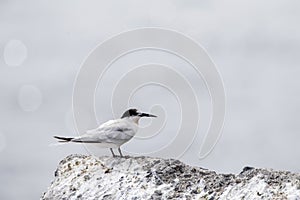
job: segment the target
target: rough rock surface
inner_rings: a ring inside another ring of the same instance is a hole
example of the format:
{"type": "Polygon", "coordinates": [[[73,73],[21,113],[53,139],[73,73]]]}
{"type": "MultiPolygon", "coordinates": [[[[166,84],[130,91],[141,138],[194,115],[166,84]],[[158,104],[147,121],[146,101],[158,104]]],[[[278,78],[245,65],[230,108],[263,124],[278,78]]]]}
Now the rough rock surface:
{"type": "Polygon", "coordinates": [[[241,173],[237,175],[229,174],[219,174],[202,168],[189,166],[177,160],[171,159],[164,159],[144,157],[128,157],[122,158],[102,157],[98,158],[93,156],[75,155],[70,155],[60,162],[55,174],[55,178],[46,192],[42,195],[41,199],[128,199],[235,199],[300,199],[300,174],[296,174],[288,172],[262,169],[256,169],[249,167],[245,167],[241,173]]]}

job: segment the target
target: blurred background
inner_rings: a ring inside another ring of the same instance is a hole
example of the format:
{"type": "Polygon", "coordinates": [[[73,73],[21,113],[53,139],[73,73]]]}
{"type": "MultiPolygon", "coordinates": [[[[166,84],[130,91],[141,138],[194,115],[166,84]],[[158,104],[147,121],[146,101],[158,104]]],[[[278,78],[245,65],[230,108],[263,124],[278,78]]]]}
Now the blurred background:
{"type": "MultiPolygon", "coordinates": [[[[123,1],[31,1],[0,0],[0,166],[0,199],[37,199],[49,186],[58,162],[71,153],[89,154],[82,145],[68,145],[50,148],[49,144],[54,143],[53,135],[77,135],[72,113],[72,93],[74,81],[82,63],[92,50],[100,43],[120,32],[142,27],[160,27],[176,30],[193,38],[204,47],[217,66],[223,79],[227,95],[226,119],[223,133],[217,145],[208,157],[203,160],[197,160],[197,153],[205,131],[200,131],[192,145],[181,160],[189,164],[200,166],[224,173],[238,173],[245,165],[300,172],[300,125],[299,121],[300,103],[300,28],[299,24],[300,14],[300,2],[296,0],[271,0],[263,1],[255,0],[249,1],[227,0],[198,1],[194,0],[181,1],[177,0],[153,1],[128,0],[123,1]]],[[[151,105],[162,103],[167,123],[159,135],[172,135],[181,116],[176,115],[178,106],[172,95],[159,88],[143,88],[130,103],[144,110],[151,110],[151,105]],[[141,98],[151,92],[155,92],[156,98],[141,98]]],[[[141,63],[154,59],[164,60],[180,70],[184,64],[170,56],[155,52],[141,52],[115,64],[102,80],[108,85],[121,65],[133,63],[137,60],[141,63]]],[[[198,77],[187,67],[183,71],[195,89],[202,107],[209,103],[209,96],[202,79],[198,77]]],[[[106,97],[97,93],[95,98],[99,100],[96,106],[99,123],[114,117],[106,97]]],[[[207,126],[210,109],[202,111],[203,126],[207,126]]],[[[132,144],[139,141],[133,141],[125,146],[125,150],[133,151],[132,144]]],[[[112,89],[105,87],[101,92],[108,92],[112,89]]],[[[148,143],[156,144],[155,138],[148,143]]],[[[103,154],[109,155],[108,151],[104,150],[103,154]]]]}

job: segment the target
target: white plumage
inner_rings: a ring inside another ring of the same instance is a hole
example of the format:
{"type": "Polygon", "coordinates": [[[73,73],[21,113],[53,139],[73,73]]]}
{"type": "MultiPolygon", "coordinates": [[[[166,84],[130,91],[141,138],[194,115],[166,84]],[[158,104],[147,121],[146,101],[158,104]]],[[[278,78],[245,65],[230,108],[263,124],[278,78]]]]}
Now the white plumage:
{"type": "Polygon", "coordinates": [[[122,115],[121,119],[110,120],[100,125],[98,128],[86,131],[86,133],[80,136],[76,137],[68,137],[54,136],[54,138],[59,139],[59,142],[64,142],[87,143],[96,143],[100,147],[106,148],[110,148],[111,151],[114,157],[115,155],[112,148],[118,148],[121,157],[122,155],[121,151],[120,146],[132,139],[138,131],[138,122],[141,117],[156,117],[155,115],[139,112],[135,109],[129,109],[122,115]]]}

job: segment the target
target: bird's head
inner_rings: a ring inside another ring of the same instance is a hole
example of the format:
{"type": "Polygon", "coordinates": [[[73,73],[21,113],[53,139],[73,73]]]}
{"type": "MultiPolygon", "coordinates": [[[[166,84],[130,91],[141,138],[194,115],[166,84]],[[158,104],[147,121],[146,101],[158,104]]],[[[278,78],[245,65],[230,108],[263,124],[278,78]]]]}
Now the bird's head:
{"type": "Polygon", "coordinates": [[[142,112],[141,112],[134,108],[131,108],[124,112],[121,118],[127,118],[132,120],[136,123],[138,123],[139,119],[142,117],[158,117],[156,116],[155,115],[142,112]]]}

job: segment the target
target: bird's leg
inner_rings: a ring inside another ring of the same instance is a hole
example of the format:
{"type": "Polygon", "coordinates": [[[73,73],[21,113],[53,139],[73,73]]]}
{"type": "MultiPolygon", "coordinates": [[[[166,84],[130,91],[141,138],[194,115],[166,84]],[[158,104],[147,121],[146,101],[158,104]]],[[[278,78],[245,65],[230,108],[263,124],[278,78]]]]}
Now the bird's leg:
{"type": "Polygon", "coordinates": [[[117,157],[116,156],[114,153],[112,148],[110,148],[111,154],[112,152],[113,157],[117,157]]]}
{"type": "Polygon", "coordinates": [[[119,146],[118,150],[120,154],[121,157],[123,157],[123,155],[119,146]]]}

